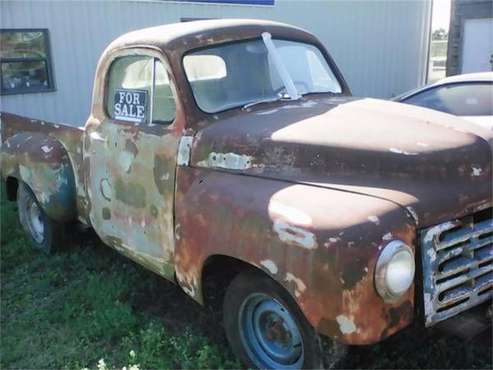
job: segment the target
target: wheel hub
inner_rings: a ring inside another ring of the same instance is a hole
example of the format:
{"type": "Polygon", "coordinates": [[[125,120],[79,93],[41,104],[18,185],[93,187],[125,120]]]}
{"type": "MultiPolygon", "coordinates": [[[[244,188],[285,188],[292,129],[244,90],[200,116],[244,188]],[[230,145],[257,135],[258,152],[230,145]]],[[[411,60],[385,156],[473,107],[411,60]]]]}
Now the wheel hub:
{"type": "Polygon", "coordinates": [[[242,311],[240,317],[242,327],[243,339],[245,346],[251,354],[253,359],[257,359],[260,368],[284,368],[297,369],[302,367],[304,357],[301,333],[300,332],[295,321],[287,309],[279,302],[271,297],[259,294],[255,294],[246,299],[242,307],[242,311]]]}

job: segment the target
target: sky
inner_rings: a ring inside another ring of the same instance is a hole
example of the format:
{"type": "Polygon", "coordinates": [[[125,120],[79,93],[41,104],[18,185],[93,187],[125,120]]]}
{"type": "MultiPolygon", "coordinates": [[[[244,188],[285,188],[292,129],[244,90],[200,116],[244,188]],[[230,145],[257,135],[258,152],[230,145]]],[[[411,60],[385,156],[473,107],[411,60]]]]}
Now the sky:
{"type": "Polygon", "coordinates": [[[433,0],[432,28],[433,30],[441,28],[448,30],[449,28],[450,16],[450,12],[451,0],[433,0]]]}

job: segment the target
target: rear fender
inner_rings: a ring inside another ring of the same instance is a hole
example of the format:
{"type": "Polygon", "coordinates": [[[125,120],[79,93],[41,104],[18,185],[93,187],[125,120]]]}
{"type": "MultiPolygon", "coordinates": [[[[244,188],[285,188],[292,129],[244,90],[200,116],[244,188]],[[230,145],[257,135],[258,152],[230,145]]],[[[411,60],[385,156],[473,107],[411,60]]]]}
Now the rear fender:
{"type": "Polygon", "coordinates": [[[44,134],[25,132],[11,136],[3,143],[1,153],[2,175],[5,179],[12,177],[27,184],[32,190],[46,214],[55,221],[66,222],[76,218],[76,200],[75,183],[73,169],[67,152],[60,142],[44,134]]]}

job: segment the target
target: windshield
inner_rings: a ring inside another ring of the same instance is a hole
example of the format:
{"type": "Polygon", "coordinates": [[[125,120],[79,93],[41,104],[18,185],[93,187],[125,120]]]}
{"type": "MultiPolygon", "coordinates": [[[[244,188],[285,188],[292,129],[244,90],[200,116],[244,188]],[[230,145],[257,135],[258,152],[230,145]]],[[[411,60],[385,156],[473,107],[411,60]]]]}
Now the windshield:
{"type": "MultiPolygon", "coordinates": [[[[268,51],[262,40],[251,40],[207,48],[185,55],[183,62],[186,75],[199,108],[208,113],[215,113],[236,107],[240,107],[260,101],[270,101],[283,98],[290,98],[272,56],[268,51]]],[[[296,88],[299,95],[304,95],[310,93],[341,93],[342,89],[334,74],[319,49],[312,45],[299,42],[272,39],[279,56],[296,88]]]]}

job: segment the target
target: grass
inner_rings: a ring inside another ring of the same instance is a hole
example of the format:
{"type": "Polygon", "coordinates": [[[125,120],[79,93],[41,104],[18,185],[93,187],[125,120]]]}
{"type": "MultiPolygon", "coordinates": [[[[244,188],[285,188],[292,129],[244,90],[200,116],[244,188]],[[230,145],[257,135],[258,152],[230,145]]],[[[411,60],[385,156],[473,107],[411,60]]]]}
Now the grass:
{"type": "Polygon", "coordinates": [[[15,205],[1,199],[1,326],[0,367],[24,369],[55,368],[77,369],[84,368],[121,368],[139,364],[141,368],[165,369],[178,368],[236,368],[240,366],[230,352],[217,324],[212,322],[210,315],[182,293],[174,285],[143,269],[95,241],[93,237],[85,238],[81,243],[53,256],[46,256],[31,249],[18,224],[15,205]]]}
{"type": "MultiPolygon", "coordinates": [[[[97,368],[101,370],[113,368],[141,369],[202,368],[236,368],[240,366],[228,349],[222,330],[214,315],[197,305],[175,286],[120,256],[109,248],[102,246],[92,235],[82,234],[76,244],[53,256],[46,256],[31,249],[18,224],[15,204],[6,202],[3,197],[0,202],[1,214],[1,302],[1,320],[0,367],[23,369],[53,368],[68,369],[97,368]]],[[[351,350],[341,366],[347,368],[492,368],[491,336],[486,339],[466,342],[434,331],[408,330],[376,346],[351,350]]]]}

